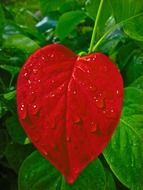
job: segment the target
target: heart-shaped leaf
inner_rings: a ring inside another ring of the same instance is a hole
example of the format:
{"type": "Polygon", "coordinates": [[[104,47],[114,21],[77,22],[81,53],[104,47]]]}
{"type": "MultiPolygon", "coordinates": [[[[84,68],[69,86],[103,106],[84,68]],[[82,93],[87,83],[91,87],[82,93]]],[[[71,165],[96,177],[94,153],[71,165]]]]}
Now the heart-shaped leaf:
{"type": "Polygon", "coordinates": [[[83,57],[78,56],[68,49],[61,45],[53,44],[40,49],[30,56],[20,73],[17,86],[17,101],[19,118],[22,125],[28,136],[43,156],[51,162],[55,167],[59,169],[70,183],[72,183],[87,164],[98,156],[102,151],[109,141],[114,130],[119,120],[122,105],[123,87],[121,75],[114,64],[103,53],[93,53],[83,57]]]}

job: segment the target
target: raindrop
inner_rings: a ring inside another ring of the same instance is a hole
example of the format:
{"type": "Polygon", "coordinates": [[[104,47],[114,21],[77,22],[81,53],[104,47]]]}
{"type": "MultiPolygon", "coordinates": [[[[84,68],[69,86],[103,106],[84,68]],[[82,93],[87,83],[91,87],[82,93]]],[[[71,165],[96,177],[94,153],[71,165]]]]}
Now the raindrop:
{"type": "Polygon", "coordinates": [[[115,110],[112,108],[110,110],[106,110],[106,116],[109,118],[115,118],[116,116],[115,110]]]}
{"type": "Polygon", "coordinates": [[[74,95],[78,93],[74,90],[73,93],[74,95]]]}
{"type": "Polygon", "coordinates": [[[39,106],[38,106],[35,104],[31,105],[31,106],[30,110],[32,115],[33,115],[37,114],[39,110],[39,106]]]}
{"type": "Polygon", "coordinates": [[[118,95],[119,94],[119,90],[116,90],[116,94],[118,95]]]}
{"type": "Polygon", "coordinates": [[[25,71],[24,76],[27,80],[28,75],[27,71],[26,73],[25,71]]]}
{"type": "Polygon", "coordinates": [[[28,84],[31,84],[31,80],[28,80],[28,84]]]}
{"type": "Polygon", "coordinates": [[[88,58],[85,60],[90,61],[91,61],[91,58],[88,58]]]}
{"type": "Polygon", "coordinates": [[[96,133],[97,131],[97,124],[95,122],[91,122],[91,124],[90,128],[91,126],[90,131],[92,133],[96,133]]]}
{"type": "Polygon", "coordinates": [[[89,89],[92,91],[96,91],[97,90],[96,86],[89,86],[89,89]]]}
{"type": "Polygon", "coordinates": [[[36,74],[38,71],[38,69],[33,69],[33,73],[36,74]]]}
{"type": "Polygon", "coordinates": [[[52,93],[51,92],[50,97],[55,97],[55,95],[56,94],[52,93]]]}
{"type": "Polygon", "coordinates": [[[82,125],[83,122],[81,118],[77,116],[74,120],[74,124],[78,125],[82,125]]]}
{"type": "Polygon", "coordinates": [[[95,99],[96,106],[101,109],[105,107],[105,102],[103,97],[101,96],[97,98],[93,98],[95,99]]]}
{"type": "Polygon", "coordinates": [[[26,111],[25,105],[22,103],[20,108],[20,112],[18,113],[20,113],[20,117],[21,119],[25,119],[26,117],[27,112],[26,111]]]}
{"type": "Polygon", "coordinates": [[[66,140],[69,144],[71,141],[71,137],[68,136],[66,139],[66,140]]]}
{"type": "Polygon", "coordinates": [[[44,156],[48,156],[48,153],[45,149],[43,152],[44,156]]]}

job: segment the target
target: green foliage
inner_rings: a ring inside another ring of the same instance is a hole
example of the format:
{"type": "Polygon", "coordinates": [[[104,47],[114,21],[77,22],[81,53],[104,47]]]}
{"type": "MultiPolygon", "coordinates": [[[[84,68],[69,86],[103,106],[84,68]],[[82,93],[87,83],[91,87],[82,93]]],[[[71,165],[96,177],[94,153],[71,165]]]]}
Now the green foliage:
{"type": "Polygon", "coordinates": [[[84,171],[78,178],[74,184],[72,185],[67,184],[67,183],[61,174],[46,160],[36,151],[35,151],[24,161],[21,167],[19,175],[19,189],[22,190],[30,190],[28,189],[35,190],[39,190],[40,188],[43,190],[47,190],[47,189],[51,190],[58,189],[73,190],[94,189],[101,190],[105,188],[105,175],[103,167],[100,161],[97,159],[88,165],[88,166],[84,171]]]}
{"type": "Polygon", "coordinates": [[[59,19],[59,21],[56,28],[56,33],[61,40],[65,38],[66,36],[70,34],[77,24],[79,24],[83,19],[84,21],[85,15],[86,14],[82,11],[69,11],[71,12],[67,12],[62,15],[59,19]]]}
{"type": "Polygon", "coordinates": [[[105,53],[115,61],[122,74],[125,86],[124,104],[120,121],[118,126],[110,142],[107,147],[99,158],[89,164],[81,174],[77,180],[73,185],[69,185],[61,174],[47,161],[37,152],[24,132],[18,120],[17,115],[15,99],[16,93],[16,82],[18,74],[27,57],[38,48],[51,43],[62,43],[77,53],[86,52],[88,51],[94,23],[98,11],[100,0],[54,0],[50,1],[44,0],[19,1],[13,0],[1,0],[0,7],[0,189],[9,190],[60,190],[121,190],[143,190],[143,106],[143,21],[143,2],[140,0],[132,1],[134,0],[112,0],[104,1],[96,32],[96,39],[94,43],[93,51],[100,51],[105,53]]]}
{"type": "Polygon", "coordinates": [[[143,126],[142,128],[143,119],[142,114],[143,116],[143,91],[137,89],[132,87],[129,87],[125,89],[124,107],[122,115],[120,121],[119,125],[109,144],[105,150],[104,153],[105,158],[112,169],[112,170],[121,182],[126,185],[129,189],[133,190],[138,189],[138,190],[142,189],[143,185],[142,176],[143,178],[143,138],[142,140],[143,132],[143,126]],[[126,174],[128,173],[129,175],[126,174]]]}

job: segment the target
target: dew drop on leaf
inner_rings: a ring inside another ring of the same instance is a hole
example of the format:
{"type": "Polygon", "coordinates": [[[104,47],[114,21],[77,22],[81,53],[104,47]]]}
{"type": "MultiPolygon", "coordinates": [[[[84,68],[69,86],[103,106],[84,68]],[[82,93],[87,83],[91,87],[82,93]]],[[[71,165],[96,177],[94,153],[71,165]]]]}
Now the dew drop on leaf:
{"type": "Polygon", "coordinates": [[[52,93],[51,92],[50,97],[54,98],[52,97],[55,97],[55,95],[56,94],[52,93]]]}
{"type": "Polygon", "coordinates": [[[112,108],[108,110],[106,110],[106,117],[111,118],[113,118],[113,120],[116,116],[115,110],[112,108]]]}
{"type": "Polygon", "coordinates": [[[27,114],[26,108],[24,104],[22,103],[20,108],[20,112],[18,113],[20,113],[20,117],[21,119],[25,119],[27,114]]]}
{"type": "Polygon", "coordinates": [[[105,102],[103,97],[101,96],[97,98],[94,97],[95,101],[97,107],[101,109],[104,108],[105,108],[105,102]]]}
{"type": "Polygon", "coordinates": [[[77,125],[82,125],[83,122],[81,118],[77,116],[76,116],[74,120],[74,124],[77,125]]]}
{"type": "Polygon", "coordinates": [[[78,93],[74,90],[73,93],[75,95],[78,93]]]}
{"type": "Polygon", "coordinates": [[[38,69],[33,69],[33,73],[36,74],[38,71],[38,69]]]}
{"type": "Polygon", "coordinates": [[[91,122],[90,129],[91,134],[92,133],[96,133],[97,131],[97,124],[95,122],[91,122]]]}
{"type": "Polygon", "coordinates": [[[71,141],[71,137],[68,136],[66,139],[66,140],[69,144],[71,141]]]}
{"type": "Polygon", "coordinates": [[[30,107],[30,111],[32,115],[36,115],[38,112],[40,107],[36,104],[32,104],[30,107]]]}
{"type": "Polygon", "coordinates": [[[29,73],[25,72],[24,75],[24,76],[27,80],[28,77],[28,74],[29,73]]]}
{"type": "Polygon", "coordinates": [[[31,80],[28,80],[28,84],[30,85],[31,84],[31,80]]]}

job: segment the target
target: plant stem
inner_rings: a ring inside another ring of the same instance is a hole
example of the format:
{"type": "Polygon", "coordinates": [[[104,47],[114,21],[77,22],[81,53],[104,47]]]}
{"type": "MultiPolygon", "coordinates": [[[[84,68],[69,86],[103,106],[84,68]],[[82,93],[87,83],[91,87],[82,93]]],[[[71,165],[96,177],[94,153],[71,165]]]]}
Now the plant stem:
{"type": "Polygon", "coordinates": [[[101,0],[99,6],[95,21],[95,22],[92,34],[90,45],[89,49],[89,53],[93,52],[92,51],[92,49],[94,45],[95,37],[98,23],[101,12],[102,7],[104,0],[101,0]]]}

